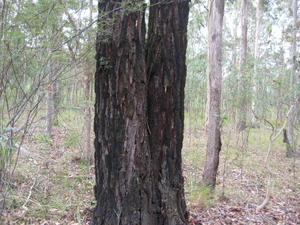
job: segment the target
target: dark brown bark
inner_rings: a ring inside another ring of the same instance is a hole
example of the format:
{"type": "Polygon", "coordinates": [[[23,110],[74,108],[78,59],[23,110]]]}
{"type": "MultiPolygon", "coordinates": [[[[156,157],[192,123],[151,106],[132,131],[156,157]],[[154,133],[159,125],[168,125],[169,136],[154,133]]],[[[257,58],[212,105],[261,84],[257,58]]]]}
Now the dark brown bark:
{"type": "MultiPolygon", "coordinates": [[[[144,15],[143,11],[116,10],[109,14],[108,18],[114,18],[113,23],[105,27],[113,29],[110,36],[98,36],[97,53],[97,68],[95,79],[96,102],[95,107],[95,163],[96,181],[95,192],[97,205],[94,211],[93,220],[93,225],[152,225],[156,224],[152,215],[151,188],[151,175],[149,143],[148,139],[146,111],[147,110],[146,87],[147,81],[145,67],[144,38],[145,34],[144,15]]],[[[109,12],[120,7],[120,1],[104,0],[99,3],[100,11],[109,12]]],[[[129,3],[133,6],[137,6],[140,1],[121,1],[129,3]]]]}
{"type": "Polygon", "coordinates": [[[156,0],[150,0],[151,4],[149,18],[149,28],[146,60],[149,85],[148,92],[148,120],[150,132],[150,144],[153,175],[153,200],[154,204],[160,206],[156,209],[157,219],[154,225],[176,225],[187,224],[188,216],[184,195],[184,182],[182,174],[182,168],[181,153],[183,137],[184,107],[184,91],[186,76],[186,70],[185,59],[187,43],[187,28],[189,8],[188,1],[176,0],[172,1],[156,0]]]}
{"type": "MultiPolygon", "coordinates": [[[[163,2],[151,1],[155,6],[150,7],[149,34],[149,39],[147,47],[147,67],[145,63],[144,42],[145,31],[143,11],[126,10],[115,10],[121,5],[119,1],[105,0],[100,2],[99,9],[105,12],[111,12],[108,17],[114,19],[112,24],[105,28],[111,27],[111,35],[105,36],[98,35],[97,54],[97,67],[95,83],[96,94],[95,117],[95,159],[96,181],[95,192],[97,203],[93,218],[93,225],[187,225],[188,215],[184,198],[184,185],[181,166],[181,154],[183,135],[184,90],[186,73],[185,58],[187,42],[186,38],[188,17],[188,1],[163,2]]],[[[135,7],[141,1],[121,1],[135,7]]]]}

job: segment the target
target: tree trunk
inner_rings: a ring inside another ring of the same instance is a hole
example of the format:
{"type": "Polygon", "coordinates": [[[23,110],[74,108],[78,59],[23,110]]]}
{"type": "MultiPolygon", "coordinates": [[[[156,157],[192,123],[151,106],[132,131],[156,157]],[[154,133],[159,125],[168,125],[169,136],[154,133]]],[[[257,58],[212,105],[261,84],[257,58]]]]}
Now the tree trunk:
{"type": "Polygon", "coordinates": [[[262,107],[263,107],[260,101],[261,98],[263,93],[260,91],[263,89],[261,79],[261,77],[259,77],[258,69],[258,65],[260,56],[259,47],[260,47],[259,42],[259,38],[261,23],[261,16],[262,0],[257,0],[256,17],[255,31],[254,50],[254,64],[253,69],[255,81],[254,82],[255,85],[253,85],[254,89],[255,101],[254,109],[253,109],[259,116],[259,118],[262,118],[262,107]]]}
{"type": "Polygon", "coordinates": [[[153,225],[178,225],[187,224],[188,216],[184,195],[184,182],[182,174],[182,162],[181,155],[184,126],[184,90],[186,78],[186,67],[185,62],[186,58],[187,36],[187,25],[188,21],[189,5],[188,1],[175,0],[171,2],[167,0],[150,0],[151,4],[149,18],[149,27],[146,59],[149,84],[148,93],[148,121],[150,132],[150,143],[153,177],[153,200],[154,204],[160,206],[156,209],[157,219],[153,225]]]}
{"type": "Polygon", "coordinates": [[[297,66],[297,26],[298,14],[297,16],[298,5],[297,0],[292,0],[293,23],[293,31],[292,35],[293,39],[292,44],[292,64],[293,62],[292,72],[290,78],[290,82],[291,92],[290,96],[291,99],[290,104],[294,106],[292,110],[287,119],[286,135],[287,157],[291,157],[295,155],[296,149],[296,141],[294,129],[295,124],[296,120],[297,110],[298,105],[297,94],[297,85],[298,79],[296,74],[297,66]]]}
{"type": "MultiPolygon", "coordinates": [[[[235,99],[239,96],[237,96],[239,88],[238,75],[237,70],[238,72],[238,23],[235,23],[233,32],[234,42],[233,52],[232,65],[233,70],[232,74],[234,82],[232,82],[237,84],[231,87],[235,88],[234,89],[234,92],[233,99],[235,99]]],[[[237,124],[238,122],[239,107],[232,107],[236,105],[232,103],[231,106],[232,110],[232,118],[234,118],[234,124],[237,124]]],[[[234,5],[234,8],[235,20],[238,21],[240,15],[239,10],[239,5],[237,0],[234,5]]]]}
{"type": "Polygon", "coordinates": [[[93,225],[152,225],[156,224],[152,209],[157,207],[152,202],[151,164],[146,114],[147,109],[146,86],[147,85],[144,47],[145,27],[143,10],[117,10],[122,2],[133,7],[141,6],[142,2],[138,0],[134,1],[120,1],[104,0],[99,2],[99,10],[107,15],[106,20],[113,20],[113,24],[109,24],[104,28],[112,30],[110,34],[99,34],[97,42],[97,68],[95,76],[95,90],[96,94],[95,115],[95,165],[96,181],[95,192],[97,203],[93,216],[93,225]]]}
{"type": "Polygon", "coordinates": [[[53,119],[53,125],[57,126],[58,124],[59,104],[60,106],[60,84],[59,80],[55,80],[52,85],[53,89],[53,112],[54,110],[53,119]]]}
{"type": "Polygon", "coordinates": [[[249,109],[249,98],[248,93],[249,89],[248,84],[248,80],[246,74],[246,64],[248,37],[247,39],[248,21],[248,1],[246,0],[242,0],[241,11],[241,24],[242,38],[241,47],[240,64],[239,75],[240,79],[239,80],[240,84],[239,86],[240,90],[239,92],[241,96],[240,95],[239,114],[239,118],[238,122],[237,127],[239,131],[243,131],[246,127],[247,123],[247,116],[249,109]]]}
{"type": "Polygon", "coordinates": [[[216,179],[219,162],[219,153],[221,149],[220,115],[221,94],[222,72],[222,29],[223,25],[224,5],[224,0],[214,0],[210,2],[210,7],[208,25],[208,42],[209,46],[208,53],[208,98],[208,110],[207,137],[208,135],[206,158],[203,176],[203,181],[204,185],[214,188],[216,183],[216,179]]]}
{"type": "Polygon", "coordinates": [[[53,88],[52,73],[49,73],[48,78],[48,82],[49,82],[48,86],[47,95],[47,102],[46,119],[46,130],[49,137],[53,136],[52,135],[53,122],[54,110],[55,110],[54,107],[53,88]]]}
{"type": "MultiPolygon", "coordinates": [[[[93,161],[93,151],[91,145],[91,124],[92,120],[91,103],[92,96],[91,95],[91,90],[92,72],[89,58],[88,58],[85,63],[84,76],[84,88],[85,108],[84,122],[85,142],[84,153],[83,157],[87,162],[92,163],[93,161]]],[[[93,21],[92,15],[93,9],[93,0],[89,0],[89,19],[90,25],[93,21]]],[[[88,41],[91,42],[92,40],[91,36],[89,35],[88,41]]]]}
{"type": "Polygon", "coordinates": [[[86,161],[92,163],[93,157],[93,152],[91,146],[91,120],[92,116],[91,109],[91,86],[92,72],[90,71],[90,67],[87,61],[86,63],[84,73],[84,96],[85,100],[84,117],[84,123],[85,141],[84,156],[83,156],[86,161]]]}

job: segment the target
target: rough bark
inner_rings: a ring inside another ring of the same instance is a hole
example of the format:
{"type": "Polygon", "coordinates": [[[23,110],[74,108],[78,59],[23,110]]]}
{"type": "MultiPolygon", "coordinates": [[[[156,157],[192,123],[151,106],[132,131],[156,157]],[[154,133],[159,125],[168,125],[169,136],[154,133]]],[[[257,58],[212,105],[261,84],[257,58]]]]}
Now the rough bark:
{"type": "Polygon", "coordinates": [[[293,38],[291,52],[293,65],[291,74],[290,79],[290,93],[291,99],[290,103],[291,105],[295,105],[292,110],[287,119],[286,136],[286,143],[287,149],[286,156],[291,158],[294,154],[295,156],[296,149],[296,145],[294,128],[296,119],[298,105],[299,105],[297,98],[297,85],[298,79],[296,74],[297,66],[297,26],[298,14],[297,16],[298,5],[297,0],[292,0],[293,23],[293,31],[292,36],[293,38]]]}
{"type": "Polygon", "coordinates": [[[171,2],[167,0],[150,0],[151,4],[149,18],[149,26],[146,61],[147,65],[147,74],[149,82],[148,95],[148,121],[150,133],[150,144],[153,175],[153,200],[154,204],[160,206],[155,210],[156,218],[155,225],[178,225],[187,224],[188,216],[186,208],[184,193],[184,182],[182,174],[182,166],[181,153],[183,137],[184,107],[184,91],[186,76],[186,70],[185,59],[187,43],[187,28],[189,8],[188,1],[175,0],[171,2]]]}
{"type": "MultiPolygon", "coordinates": [[[[96,83],[95,128],[95,156],[96,182],[95,191],[97,203],[93,219],[94,224],[115,225],[119,224],[160,225],[187,225],[188,215],[185,204],[181,161],[181,154],[183,135],[184,89],[186,73],[185,58],[187,41],[186,37],[189,7],[187,1],[151,1],[149,28],[146,61],[145,66],[144,41],[145,30],[143,18],[143,12],[132,10],[117,12],[118,2],[106,0],[99,3],[99,8],[107,12],[115,11],[108,16],[114,19],[112,27],[112,36],[98,37],[96,83]]],[[[122,1],[122,3],[128,3],[132,6],[136,6],[141,1],[122,1]]]]}
{"type": "Polygon", "coordinates": [[[208,109],[207,136],[207,145],[206,158],[203,176],[203,181],[204,185],[214,188],[216,183],[216,179],[219,162],[219,153],[221,149],[220,115],[221,95],[222,71],[222,29],[223,25],[224,5],[224,0],[214,0],[210,2],[210,7],[208,25],[208,42],[209,46],[208,53],[208,109]]]}
{"type": "Polygon", "coordinates": [[[144,44],[145,28],[143,11],[127,10],[115,10],[120,7],[120,3],[127,3],[134,7],[140,5],[141,1],[120,1],[104,0],[99,2],[99,10],[109,15],[105,19],[113,19],[113,23],[104,27],[112,30],[111,35],[98,35],[97,46],[97,66],[95,80],[96,103],[95,108],[95,163],[96,181],[95,192],[97,203],[93,216],[93,225],[152,225],[156,224],[151,212],[154,206],[151,200],[151,180],[150,153],[146,122],[147,101],[146,96],[146,78],[144,44]]]}
{"type": "Polygon", "coordinates": [[[238,131],[242,131],[246,128],[247,122],[247,116],[249,109],[249,96],[247,96],[248,86],[247,82],[248,84],[246,73],[246,62],[247,52],[248,38],[247,34],[248,28],[248,0],[242,0],[241,3],[241,30],[242,36],[241,45],[240,66],[239,70],[240,84],[239,86],[240,90],[241,97],[239,109],[239,118],[237,126],[238,131]]]}
{"type": "MultiPolygon", "coordinates": [[[[109,14],[110,19],[114,16],[111,36],[104,37],[99,34],[97,48],[97,69],[95,79],[96,102],[95,107],[95,160],[96,182],[95,191],[97,203],[93,218],[93,225],[142,225],[155,225],[151,216],[151,204],[150,155],[146,123],[146,111],[147,107],[146,94],[146,76],[144,55],[144,37],[145,33],[144,16],[142,11],[122,11],[109,14]]],[[[111,11],[120,6],[119,1],[104,0],[99,3],[99,10],[106,12],[111,11]]],[[[141,1],[130,1],[134,7],[141,1]]]]}

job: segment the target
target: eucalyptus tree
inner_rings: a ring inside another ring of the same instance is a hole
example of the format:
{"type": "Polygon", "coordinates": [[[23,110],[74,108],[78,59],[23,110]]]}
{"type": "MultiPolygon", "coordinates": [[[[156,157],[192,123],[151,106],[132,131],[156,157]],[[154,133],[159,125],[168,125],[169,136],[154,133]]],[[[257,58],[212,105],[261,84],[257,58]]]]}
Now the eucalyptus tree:
{"type": "Polygon", "coordinates": [[[241,36],[242,34],[241,41],[240,58],[239,79],[239,88],[240,100],[238,118],[239,116],[237,127],[239,131],[243,131],[246,128],[247,124],[247,119],[249,108],[249,97],[250,97],[248,93],[249,89],[249,83],[247,78],[246,69],[247,59],[248,37],[248,0],[241,0],[241,11],[240,15],[241,21],[241,36]]]}
{"type": "Polygon", "coordinates": [[[292,12],[293,17],[292,32],[292,45],[291,49],[292,67],[290,78],[290,104],[292,109],[288,115],[287,121],[287,125],[284,140],[286,144],[287,148],[287,152],[286,153],[287,157],[295,156],[297,149],[296,133],[295,126],[297,118],[298,108],[300,103],[299,90],[299,79],[297,75],[298,65],[297,58],[298,54],[297,53],[298,23],[298,0],[291,0],[292,12]]]}
{"type": "Polygon", "coordinates": [[[148,109],[147,113],[150,136],[149,135],[153,177],[153,202],[159,207],[153,210],[162,212],[158,218],[155,224],[178,225],[188,223],[188,215],[185,202],[184,191],[184,182],[182,172],[182,155],[181,157],[184,127],[184,94],[186,79],[186,59],[187,37],[187,30],[189,10],[189,1],[175,0],[171,2],[167,0],[150,0],[150,6],[146,61],[148,84],[148,109]]]}
{"type": "Polygon", "coordinates": [[[210,2],[208,24],[208,41],[209,45],[208,52],[208,96],[207,98],[208,104],[207,138],[208,136],[207,145],[206,158],[203,176],[203,183],[207,186],[214,188],[216,181],[217,172],[219,163],[219,153],[221,150],[221,133],[220,128],[221,106],[221,94],[222,72],[222,34],[224,10],[224,0],[212,0],[210,2]]]}
{"type": "Polygon", "coordinates": [[[162,0],[150,0],[149,24],[147,45],[145,41],[146,30],[144,18],[144,4],[143,0],[127,1],[116,1],[106,0],[99,2],[99,11],[101,18],[112,23],[104,24],[104,29],[110,31],[105,33],[98,32],[97,47],[97,69],[95,79],[96,102],[95,107],[95,163],[96,179],[95,194],[97,202],[93,217],[93,224],[123,225],[181,225],[188,224],[188,215],[185,204],[181,163],[181,152],[183,135],[184,103],[184,89],[186,73],[185,58],[187,39],[187,27],[189,7],[188,1],[175,0],[171,2],[162,0]]]}
{"type": "MultiPolygon", "coordinates": [[[[111,25],[111,35],[107,36],[98,34],[97,55],[97,67],[95,79],[96,102],[95,107],[95,164],[96,180],[95,193],[97,204],[93,218],[93,225],[104,224],[110,225],[125,224],[155,224],[151,211],[151,198],[152,192],[150,154],[149,142],[147,130],[146,115],[147,104],[146,87],[147,81],[144,56],[145,32],[144,11],[114,11],[122,3],[107,0],[99,2],[99,13],[106,13],[106,20],[114,18],[113,24],[106,26],[107,30],[111,25]]],[[[131,3],[132,7],[137,7],[143,2],[135,1],[131,3]]]]}
{"type": "Polygon", "coordinates": [[[239,98],[238,87],[238,62],[240,45],[239,44],[238,30],[239,24],[237,21],[239,20],[239,1],[227,1],[225,7],[224,20],[223,47],[223,71],[224,75],[222,83],[222,108],[223,114],[226,118],[230,118],[234,121],[237,120],[239,98]]]}
{"type": "MultiPolygon", "coordinates": [[[[258,65],[260,57],[260,40],[259,40],[261,28],[262,16],[262,9],[263,1],[261,0],[257,0],[256,11],[256,17],[255,30],[254,49],[254,64],[253,69],[254,79],[255,79],[253,83],[255,88],[253,89],[253,93],[255,96],[254,100],[256,100],[257,99],[259,94],[260,94],[259,90],[262,88],[261,85],[260,78],[257,77],[259,76],[258,69],[258,65]]],[[[255,106],[254,110],[257,111],[258,108],[259,110],[258,102],[255,101],[254,106],[255,106]]]]}

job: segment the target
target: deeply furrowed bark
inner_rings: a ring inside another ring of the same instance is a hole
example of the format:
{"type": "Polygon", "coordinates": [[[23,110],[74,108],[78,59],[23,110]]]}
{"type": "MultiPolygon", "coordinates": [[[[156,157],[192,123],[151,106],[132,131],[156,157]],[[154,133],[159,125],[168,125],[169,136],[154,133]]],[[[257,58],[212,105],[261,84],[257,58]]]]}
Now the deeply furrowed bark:
{"type": "Polygon", "coordinates": [[[151,1],[148,40],[146,57],[147,65],[145,64],[144,41],[145,32],[143,12],[132,8],[140,4],[140,1],[119,1],[103,0],[99,5],[100,11],[109,12],[108,16],[114,23],[107,26],[112,28],[110,35],[98,36],[97,59],[97,69],[95,83],[96,94],[95,117],[95,159],[96,181],[95,192],[97,203],[93,218],[93,224],[118,225],[187,225],[188,215],[185,204],[181,161],[181,153],[183,134],[184,91],[186,72],[185,58],[187,41],[188,1],[182,1],[166,2],[162,1],[151,1]],[[120,2],[131,5],[129,10],[115,10],[120,7],[120,2]]]}
{"type": "MultiPolygon", "coordinates": [[[[95,192],[97,204],[93,217],[93,225],[154,225],[151,209],[152,208],[151,193],[150,155],[146,121],[146,111],[147,107],[146,94],[146,76],[144,55],[144,38],[145,34],[144,15],[143,11],[116,10],[109,14],[108,18],[114,18],[113,23],[105,28],[113,27],[109,36],[98,36],[97,53],[97,69],[95,79],[96,102],[95,107],[95,161],[96,181],[95,192]]],[[[120,1],[104,0],[99,3],[99,8],[105,13],[120,7],[120,1]]],[[[141,1],[128,1],[121,2],[128,3],[136,7],[141,1]]]]}
{"type": "Polygon", "coordinates": [[[148,120],[150,132],[150,144],[153,175],[153,200],[154,204],[160,206],[156,209],[157,219],[154,224],[159,225],[176,225],[187,224],[188,216],[184,195],[184,182],[182,174],[181,161],[181,153],[183,137],[184,107],[184,91],[186,75],[186,70],[185,59],[187,43],[187,27],[189,7],[187,1],[176,0],[171,2],[162,0],[150,0],[151,4],[149,18],[149,28],[146,59],[147,67],[147,74],[149,82],[148,95],[148,120]]]}

